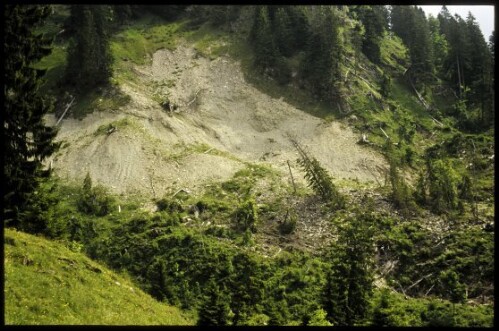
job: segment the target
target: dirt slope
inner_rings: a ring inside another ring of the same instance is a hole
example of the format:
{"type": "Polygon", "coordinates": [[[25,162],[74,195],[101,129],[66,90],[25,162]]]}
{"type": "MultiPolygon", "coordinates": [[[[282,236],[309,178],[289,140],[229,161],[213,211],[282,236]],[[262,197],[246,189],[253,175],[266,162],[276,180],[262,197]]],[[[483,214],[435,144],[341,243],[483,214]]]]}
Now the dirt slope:
{"type": "MultiPolygon", "coordinates": [[[[95,112],[82,120],[64,119],[58,138],[70,143],[54,160],[53,166],[60,176],[80,180],[88,170],[94,180],[108,186],[117,193],[130,194],[136,193],[160,197],[169,189],[188,187],[195,191],[208,182],[228,179],[247,162],[266,162],[288,174],[286,161],[290,159],[295,168],[297,155],[287,137],[288,133],[296,137],[330,172],[336,178],[356,178],[361,182],[374,181],[373,174],[381,179],[380,168],[386,167],[385,161],[380,154],[357,144],[358,136],[338,122],[326,122],[297,109],[280,99],[272,98],[245,82],[239,63],[224,56],[211,60],[197,55],[194,49],[186,45],[178,47],[175,51],[161,50],[154,54],[151,66],[135,67],[138,83],[131,82],[121,86],[123,92],[131,96],[132,101],[118,112],[95,112]],[[174,113],[166,113],[156,101],[166,97],[179,107],[174,113]],[[100,127],[120,120],[119,129],[108,136],[100,127]]],[[[55,118],[49,118],[49,122],[55,123],[55,118]]]]}

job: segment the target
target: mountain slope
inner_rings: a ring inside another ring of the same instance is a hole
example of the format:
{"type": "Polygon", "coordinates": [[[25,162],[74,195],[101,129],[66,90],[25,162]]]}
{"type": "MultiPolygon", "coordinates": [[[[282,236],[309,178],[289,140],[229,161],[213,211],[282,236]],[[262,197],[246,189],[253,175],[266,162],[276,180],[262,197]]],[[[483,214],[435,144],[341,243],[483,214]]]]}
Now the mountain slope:
{"type": "Polygon", "coordinates": [[[336,178],[358,179],[363,182],[374,181],[386,166],[382,155],[356,143],[360,137],[351,130],[337,122],[326,121],[299,110],[281,99],[272,98],[246,82],[239,63],[224,55],[214,60],[200,56],[190,44],[184,44],[173,51],[161,50],[154,53],[151,66],[135,66],[134,72],[136,77],[120,86],[122,93],[130,96],[131,102],[116,112],[109,111],[95,112],[82,120],[64,119],[58,138],[70,144],[54,160],[54,168],[63,177],[81,179],[88,171],[93,179],[111,188],[117,193],[137,193],[162,196],[169,186],[194,189],[212,181],[220,181],[228,179],[248,162],[256,163],[265,162],[288,174],[287,160],[291,161],[295,172],[299,172],[295,163],[297,156],[287,134],[295,136],[336,178]],[[167,101],[178,108],[172,112],[162,109],[159,103],[167,101]],[[106,134],[108,124],[113,124],[118,129],[110,135],[106,134]]]}
{"type": "Polygon", "coordinates": [[[158,302],[132,284],[130,280],[118,275],[86,257],[81,253],[72,251],[60,243],[9,229],[5,229],[4,245],[5,253],[5,321],[6,325],[31,324],[41,325],[48,324],[64,324],[79,325],[84,324],[131,325],[183,325],[194,324],[187,317],[183,316],[179,309],[158,302]]]}

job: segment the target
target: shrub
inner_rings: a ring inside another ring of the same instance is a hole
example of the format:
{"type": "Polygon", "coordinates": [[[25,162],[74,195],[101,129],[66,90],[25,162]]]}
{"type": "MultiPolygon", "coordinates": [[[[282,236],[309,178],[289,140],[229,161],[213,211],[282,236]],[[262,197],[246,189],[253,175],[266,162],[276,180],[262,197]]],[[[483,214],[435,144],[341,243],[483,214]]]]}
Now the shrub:
{"type": "Polygon", "coordinates": [[[404,159],[406,163],[407,164],[411,166],[412,166],[414,161],[415,151],[409,146],[405,148],[405,152],[404,159]]]}
{"type": "Polygon", "coordinates": [[[284,235],[289,234],[290,234],[295,231],[297,222],[297,219],[296,214],[292,213],[294,214],[287,214],[286,218],[285,219],[279,226],[279,232],[284,235]]]}
{"type": "Polygon", "coordinates": [[[180,213],[185,211],[185,210],[181,204],[176,200],[171,200],[167,198],[162,198],[156,202],[157,207],[159,211],[165,211],[171,213],[180,213]]]}
{"type": "Polygon", "coordinates": [[[229,210],[229,205],[228,207],[226,203],[222,202],[224,201],[207,199],[203,199],[198,201],[195,205],[199,212],[202,213],[208,211],[218,212],[225,211],[229,210]]]}
{"type": "Polygon", "coordinates": [[[245,201],[239,205],[239,206],[236,210],[233,215],[235,219],[239,226],[241,226],[243,230],[249,229],[253,232],[256,232],[256,228],[255,224],[258,220],[258,216],[257,207],[254,199],[250,198],[245,201]]]}
{"type": "Polygon", "coordinates": [[[416,211],[416,207],[415,202],[410,189],[403,178],[400,174],[396,163],[393,159],[393,157],[389,157],[389,162],[390,166],[389,173],[390,181],[392,188],[392,199],[397,208],[399,208],[406,216],[412,211],[416,211]]]}
{"type": "Polygon", "coordinates": [[[86,214],[98,216],[104,216],[110,213],[113,208],[115,204],[115,199],[109,196],[107,191],[104,187],[99,185],[95,187],[92,187],[92,182],[89,174],[87,173],[86,177],[85,177],[82,190],[80,195],[80,199],[77,204],[78,210],[86,214]]]}
{"type": "Polygon", "coordinates": [[[310,157],[301,147],[295,139],[291,139],[291,141],[300,154],[300,158],[298,162],[305,172],[305,176],[310,186],[323,201],[330,203],[330,207],[334,210],[338,210],[345,207],[345,200],[344,196],[340,194],[333,182],[331,177],[326,170],[321,165],[318,160],[313,157],[310,157]]]}
{"type": "Polygon", "coordinates": [[[307,325],[310,326],[332,326],[333,324],[329,322],[326,318],[327,314],[323,309],[319,309],[315,311],[314,311],[307,325]]]}
{"type": "Polygon", "coordinates": [[[443,160],[437,160],[429,165],[429,192],[431,204],[434,210],[435,211],[441,213],[447,210],[452,210],[457,208],[458,203],[458,192],[457,188],[459,181],[458,175],[452,167],[448,163],[443,160]]]}

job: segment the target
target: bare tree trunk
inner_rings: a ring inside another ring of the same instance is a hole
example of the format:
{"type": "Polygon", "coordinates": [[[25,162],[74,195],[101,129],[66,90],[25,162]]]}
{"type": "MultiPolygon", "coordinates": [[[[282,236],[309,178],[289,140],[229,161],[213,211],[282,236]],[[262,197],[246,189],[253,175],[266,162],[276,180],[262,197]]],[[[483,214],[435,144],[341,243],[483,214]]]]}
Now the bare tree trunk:
{"type": "Polygon", "coordinates": [[[464,84],[464,76],[462,80],[461,75],[461,70],[459,62],[459,57],[456,53],[457,68],[458,70],[458,74],[459,92],[459,96],[461,99],[462,95],[462,87],[464,84]]]}
{"type": "Polygon", "coordinates": [[[56,127],[59,124],[64,117],[66,113],[72,105],[75,99],[75,97],[73,97],[71,101],[66,107],[65,111],[64,112],[58,121],[56,123],[56,127]]]}
{"type": "Polygon", "coordinates": [[[383,133],[387,139],[391,139],[390,138],[384,130],[380,127],[380,129],[383,133]]]}
{"type": "Polygon", "coordinates": [[[296,193],[296,188],[293,176],[291,169],[289,160],[287,160],[287,162],[291,178],[292,183],[294,190],[295,195],[296,193]]]}

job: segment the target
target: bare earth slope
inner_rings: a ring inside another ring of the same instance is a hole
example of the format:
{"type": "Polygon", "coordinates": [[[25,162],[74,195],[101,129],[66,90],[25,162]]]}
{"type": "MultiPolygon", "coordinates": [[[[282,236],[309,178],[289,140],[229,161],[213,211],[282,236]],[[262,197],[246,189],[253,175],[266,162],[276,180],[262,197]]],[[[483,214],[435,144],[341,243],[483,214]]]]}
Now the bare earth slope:
{"type": "MultiPolygon", "coordinates": [[[[245,82],[239,63],[227,57],[222,57],[212,60],[197,55],[193,47],[181,46],[174,51],[160,50],[153,55],[152,66],[136,67],[137,80],[121,86],[123,92],[131,96],[132,101],[118,112],[95,112],[82,120],[64,119],[58,138],[70,143],[53,161],[54,168],[61,177],[80,180],[88,171],[94,180],[108,186],[116,193],[131,194],[135,193],[160,197],[169,189],[188,188],[195,191],[208,182],[227,180],[247,162],[265,162],[287,174],[287,159],[295,168],[297,155],[288,138],[288,134],[295,136],[308,151],[336,178],[350,178],[365,182],[381,177],[380,169],[386,167],[383,157],[378,153],[357,144],[358,136],[338,122],[326,122],[297,109],[280,99],[272,98],[245,82]],[[169,114],[160,107],[157,101],[166,97],[180,108],[169,114]],[[121,123],[116,131],[108,135],[101,127],[110,123],[121,123]]],[[[55,123],[55,118],[48,118],[49,123],[55,123]]]]}

